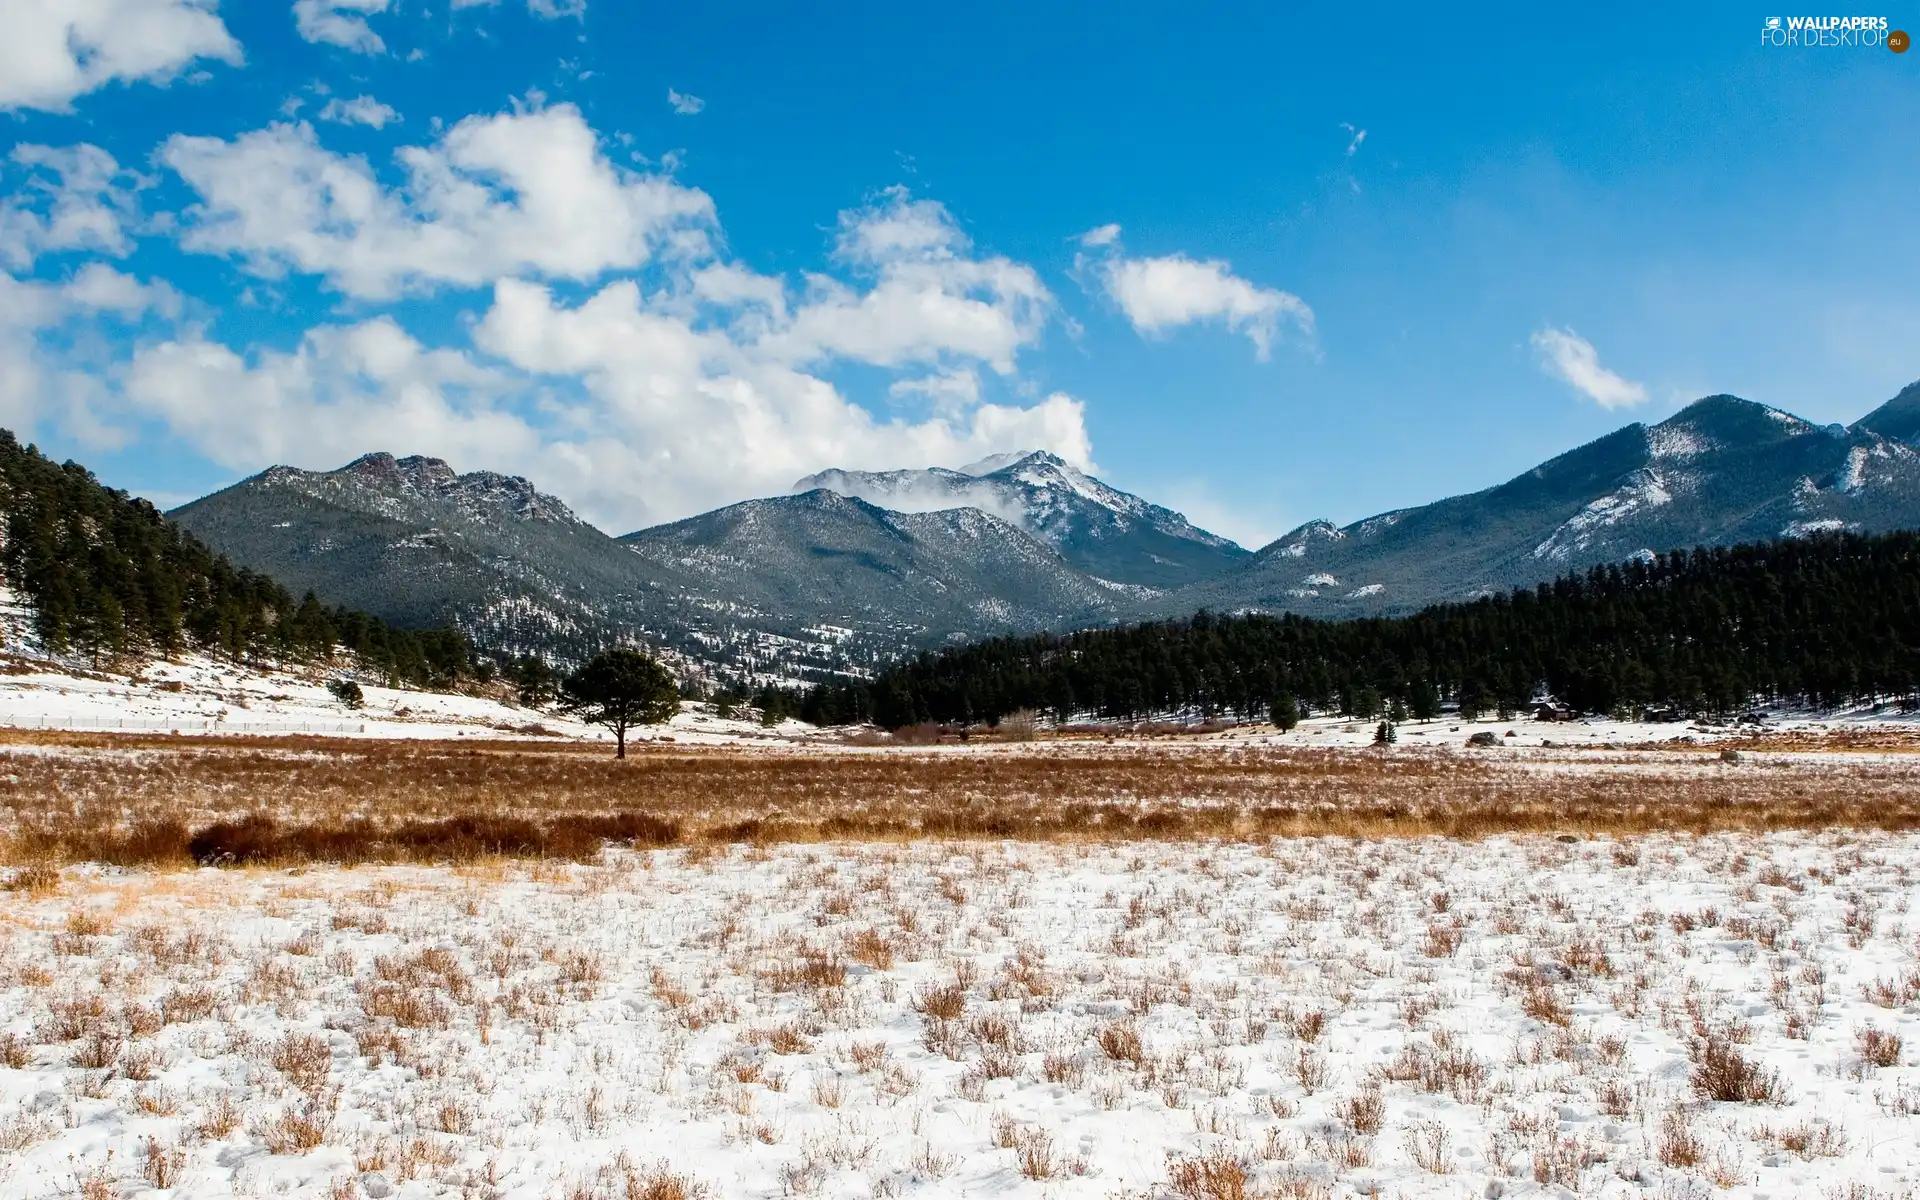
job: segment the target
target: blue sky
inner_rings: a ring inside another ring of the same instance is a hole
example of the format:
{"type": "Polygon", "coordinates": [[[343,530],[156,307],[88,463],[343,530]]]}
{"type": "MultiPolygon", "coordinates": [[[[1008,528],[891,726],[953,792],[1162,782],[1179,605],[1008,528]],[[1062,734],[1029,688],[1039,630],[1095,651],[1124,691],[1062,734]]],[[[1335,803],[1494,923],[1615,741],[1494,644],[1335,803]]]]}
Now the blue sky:
{"type": "MultiPolygon", "coordinates": [[[[1920,375],[1920,155],[1920,57],[1875,46],[1763,47],[1761,6],[1615,6],[1589,12],[1377,6],[1298,15],[1273,6],[838,5],[802,16],[792,6],[358,0],[202,4],[179,0],[0,0],[0,120],[0,422],[127,488],[176,503],[280,461],[324,469],[376,448],[527,475],[614,533],[762,493],[824,467],[958,465],[994,451],[1043,445],[1253,546],[1315,516],[1343,521],[1488,485],[1631,420],[1658,420],[1697,396],[1728,390],[1821,421],[1851,421],[1920,375]]],[[[1920,30],[1920,6],[1871,11],[1920,30]]]]}

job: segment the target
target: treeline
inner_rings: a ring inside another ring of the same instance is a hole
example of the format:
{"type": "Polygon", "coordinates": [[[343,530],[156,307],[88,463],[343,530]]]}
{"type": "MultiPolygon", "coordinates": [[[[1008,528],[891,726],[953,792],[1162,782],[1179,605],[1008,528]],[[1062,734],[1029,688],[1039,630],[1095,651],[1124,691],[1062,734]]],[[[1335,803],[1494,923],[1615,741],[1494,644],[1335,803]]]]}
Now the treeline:
{"type": "Polygon", "coordinates": [[[37,634],[48,650],[101,657],[128,654],[172,655],[192,647],[241,663],[268,659],[303,662],[329,659],[344,650],[396,683],[443,687],[475,672],[473,648],[456,629],[402,630],[359,611],[325,607],[311,593],[297,602],[276,580],[236,566],[162,516],[149,502],[101,485],[87,469],[73,462],[55,464],[32,446],[21,446],[11,431],[0,430],[0,513],[4,513],[4,544],[0,546],[0,573],[13,591],[32,605],[37,634]]]}
{"type": "Polygon", "coordinates": [[[1636,715],[1649,706],[1694,713],[1732,713],[1760,700],[1827,707],[1897,697],[1910,705],[1920,698],[1920,533],[1875,536],[1838,535],[1668,553],[1466,603],[1438,605],[1405,617],[1327,621],[1289,615],[1226,617],[1200,612],[1191,619],[1057,635],[1001,638],[921,656],[888,669],[868,683],[817,687],[804,698],[803,716],[820,724],[870,720],[891,728],[922,722],[983,722],[1026,708],[1066,721],[1078,715],[1127,720],[1175,712],[1254,718],[1327,711],[1362,718],[1390,715],[1432,716],[1449,700],[1466,713],[1521,710],[1544,691],[1579,712],[1636,715]]]}

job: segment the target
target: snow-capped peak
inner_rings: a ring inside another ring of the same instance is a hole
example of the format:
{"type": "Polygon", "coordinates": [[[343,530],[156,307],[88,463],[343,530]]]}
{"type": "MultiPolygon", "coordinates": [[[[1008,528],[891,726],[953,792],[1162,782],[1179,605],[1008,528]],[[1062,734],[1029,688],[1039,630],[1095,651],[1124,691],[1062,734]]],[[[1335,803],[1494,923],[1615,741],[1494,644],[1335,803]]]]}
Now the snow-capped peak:
{"type": "Polygon", "coordinates": [[[973,507],[1006,521],[1049,544],[1073,561],[1075,547],[1085,550],[1095,544],[1118,547],[1128,536],[1170,537],[1233,554],[1233,543],[1192,526],[1182,515],[1116,489],[1049,451],[993,455],[958,469],[937,468],[870,471],[830,469],[799,479],[793,486],[797,493],[823,488],[897,512],[918,513],[973,507]]]}
{"type": "Polygon", "coordinates": [[[977,461],[958,468],[959,473],[976,477],[991,474],[1040,452],[1034,451],[1013,451],[989,455],[977,461]]]}

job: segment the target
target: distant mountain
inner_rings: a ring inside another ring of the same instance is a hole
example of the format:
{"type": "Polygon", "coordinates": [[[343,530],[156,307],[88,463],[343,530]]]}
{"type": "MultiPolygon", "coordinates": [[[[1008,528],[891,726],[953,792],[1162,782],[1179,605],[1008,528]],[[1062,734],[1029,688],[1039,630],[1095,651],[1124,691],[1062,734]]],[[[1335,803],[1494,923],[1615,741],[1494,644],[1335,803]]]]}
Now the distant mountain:
{"type": "Polygon", "coordinates": [[[1707,397],[1657,425],[1632,424],[1485,491],[1382,514],[1344,527],[1312,521],[1252,555],[1173,512],[1107,486],[1048,453],[1001,455],[960,470],[828,471],[801,480],[798,494],[750,501],[613,539],[525,480],[486,472],[459,474],[438,459],[371,454],[329,473],[275,467],[169,515],[234,561],[304,590],[412,627],[454,622],[483,647],[572,658],[615,639],[637,636],[735,679],[869,669],[895,654],[972,638],[1213,611],[1292,611],[1325,617],[1395,613],[1550,579],[1572,570],[1672,549],[1798,536],[1830,528],[1867,532],[1920,527],[1920,384],[1849,426],[1815,426],[1790,414],[1730,396],[1707,397]]]}
{"type": "Polygon", "coordinates": [[[597,645],[614,629],[655,630],[671,615],[680,579],[648,566],[525,479],[481,471],[461,475],[440,459],[373,453],[331,472],[311,472],[279,465],[171,512],[168,516],[242,564],[270,573],[297,592],[310,589],[331,603],[350,603],[405,626],[455,622],[483,646],[515,652],[597,645]]]}
{"type": "Polygon", "coordinates": [[[1883,437],[1910,445],[1920,445],[1920,381],[1908,386],[1897,396],[1854,424],[1850,431],[1856,434],[1877,434],[1883,437]]]}
{"type": "Polygon", "coordinates": [[[1115,489],[1046,451],[996,456],[957,470],[938,468],[876,472],[828,470],[798,480],[795,493],[824,488],[890,510],[913,513],[973,507],[1039,537],[1075,569],[1105,580],[1154,588],[1172,588],[1221,575],[1245,560],[1249,552],[1229,540],[1195,527],[1181,514],[1115,489]]]}
{"type": "Polygon", "coordinates": [[[696,580],[699,591],[726,603],[736,618],[773,625],[793,622],[884,632],[908,644],[1100,621],[1140,591],[1102,583],[1075,570],[1053,549],[993,514],[969,506],[922,512],[894,512],[822,487],[796,495],[747,501],[681,521],[625,535],[620,541],[648,563],[696,580]]]}
{"type": "Polygon", "coordinates": [[[862,667],[915,648],[996,633],[1096,622],[1143,591],[1087,577],[1066,564],[1052,548],[1000,519],[973,509],[897,514],[826,491],[743,503],[615,540],[522,478],[483,472],[460,474],[440,459],[374,453],[331,472],[277,466],[173,511],[169,517],[233,558],[331,602],[359,606],[400,625],[456,624],[487,649],[575,659],[615,639],[637,637],[714,668],[723,677],[756,679],[862,667]]]}
{"type": "Polygon", "coordinates": [[[1157,598],[1149,608],[1166,614],[1197,609],[1291,611],[1320,616],[1394,613],[1541,581],[1573,569],[1679,548],[1791,537],[1831,528],[1867,532],[1920,527],[1920,452],[1910,440],[1920,433],[1920,384],[1850,427],[1819,427],[1777,409],[1726,395],[1703,398],[1658,425],[1632,424],[1488,490],[1383,514],[1340,528],[1323,521],[1310,522],[1260,550],[1240,571],[1157,598]]]}

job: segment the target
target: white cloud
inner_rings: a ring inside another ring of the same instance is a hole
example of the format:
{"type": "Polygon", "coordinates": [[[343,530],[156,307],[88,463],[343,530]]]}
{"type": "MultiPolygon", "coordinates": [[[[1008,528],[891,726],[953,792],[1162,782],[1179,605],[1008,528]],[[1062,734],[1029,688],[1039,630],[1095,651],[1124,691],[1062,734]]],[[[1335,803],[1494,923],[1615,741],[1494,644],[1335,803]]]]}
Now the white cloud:
{"type": "Polygon", "coordinates": [[[876,419],[824,380],[762,351],[651,308],[631,281],[614,282],[578,306],[567,307],[536,285],[503,280],[475,338],[481,348],[530,374],[581,380],[590,403],[570,421],[601,436],[555,448],[570,460],[588,511],[622,513],[629,524],[677,517],[749,495],[778,493],[794,478],[832,464],[865,469],[923,462],[962,462],[995,450],[1042,446],[1082,462],[1089,457],[1081,402],[1058,393],[1028,407],[982,404],[916,421],[876,419]]]}
{"type": "Polygon", "coordinates": [[[388,123],[400,120],[397,110],[369,96],[363,95],[347,101],[336,98],[330,99],[318,115],[320,120],[344,124],[361,124],[376,129],[383,129],[388,123]]]}
{"type": "Polygon", "coordinates": [[[9,158],[28,175],[0,204],[0,261],[21,269],[30,268],[39,253],[86,250],[118,257],[128,254],[132,247],[125,227],[138,216],[133,178],[103,149],[86,143],[64,148],[29,144],[16,146],[9,158]]]}
{"type": "MultiPolygon", "coordinates": [[[[540,18],[550,20],[568,17],[583,18],[586,7],[586,0],[528,0],[527,7],[530,14],[540,18]]],[[[452,0],[453,10],[477,7],[494,7],[499,0],[452,0]]]]}
{"type": "Polygon", "coordinates": [[[120,403],[113,390],[113,371],[103,369],[90,334],[103,324],[135,325],[151,314],[170,318],[179,312],[179,295],[164,284],[148,284],[98,262],[86,265],[67,282],[24,280],[0,272],[0,424],[28,438],[39,426],[54,426],[90,449],[111,449],[125,444],[132,435],[114,420],[120,403]]]}
{"type": "Polygon", "coordinates": [[[0,12],[0,110],[27,108],[66,112],[74,99],[116,80],[166,82],[198,58],[214,58],[238,65],[242,52],[207,0],[7,0],[0,12]]]}
{"type": "MultiPolygon", "coordinates": [[[[724,240],[708,197],[668,179],[614,168],[576,109],[563,107],[464,120],[434,144],[400,151],[404,185],[388,187],[365,161],[325,150],[308,124],[281,124],[233,139],[172,138],[160,154],[202,197],[181,223],[189,249],[233,254],[260,273],[302,271],[369,302],[445,284],[491,286],[491,300],[469,325],[471,341],[426,346],[389,316],[311,329],[293,349],[221,344],[197,327],[173,324],[95,365],[85,403],[59,400],[39,385],[36,411],[90,412],[101,432],[157,423],[198,454],[240,472],[280,463],[329,468],[373,449],[437,454],[462,467],[524,473],[605,527],[621,532],[749,497],[783,493],[794,478],[831,466],[877,469],[1045,447],[1078,464],[1092,459],[1081,401],[1060,393],[1009,404],[982,400],[980,371],[1014,372],[1019,352],[1039,339],[1054,303],[1032,267],[976,250],[946,208],[896,188],[839,217],[827,275],[767,276],[723,255],[724,240]],[[895,398],[923,401],[881,416],[852,401],[826,376],[848,362],[899,372],[895,398]],[[544,280],[592,281],[590,292],[558,291],[544,280]]],[[[105,275],[72,284],[58,310],[112,321],[137,304],[158,324],[163,303],[105,275]]]]}
{"type": "Polygon", "coordinates": [[[809,294],[785,328],[768,336],[764,349],[797,363],[839,357],[890,367],[937,363],[954,356],[982,360],[1002,374],[1012,373],[1017,350],[1036,341],[1054,305],[1051,295],[1031,268],[1000,256],[972,258],[970,242],[943,206],[931,200],[913,200],[905,189],[893,188],[872,205],[841,215],[835,258],[875,284],[863,292],[822,274],[809,277],[809,294]]]}
{"type": "Polygon", "coordinates": [[[1081,464],[1091,459],[1081,402],[1057,393],[1025,407],[991,404],[962,405],[922,421],[882,420],[849,401],[830,383],[660,307],[628,279],[611,283],[571,307],[537,284],[503,279],[474,334],[477,352],[426,348],[388,318],[312,330],[295,350],[241,353],[192,333],[138,349],[126,372],[125,402],[214,461],[247,472],[279,461],[322,469],[375,449],[436,454],[467,470],[482,467],[523,473],[614,532],[677,518],[754,495],[781,494],[794,478],[833,465],[870,469],[925,462],[962,462],[997,451],[1041,446],[1081,464]]]}
{"type": "Polygon", "coordinates": [[[476,364],[460,352],[424,348],[388,317],[353,325],[313,329],[292,352],[260,351],[249,358],[193,334],[140,349],[127,372],[126,396],[141,413],[164,420],[172,433],[216,462],[245,471],[280,462],[334,467],[368,450],[383,447],[416,448],[460,462],[525,463],[540,439],[524,419],[495,405],[514,380],[476,364]]]}
{"type": "Polygon", "coordinates": [[[1530,338],[1543,370],[1573,387],[1594,402],[1608,409],[1634,406],[1647,402],[1648,394],[1643,384],[1627,380],[1600,365],[1596,347],[1570,330],[1547,327],[1535,332],[1530,338]]]}
{"type": "Polygon", "coordinates": [[[379,54],[385,51],[385,42],[371,29],[365,15],[385,12],[390,0],[295,0],[292,9],[300,36],[309,42],[330,44],[363,54],[379,54]]]}
{"type": "Polygon", "coordinates": [[[1129,258],[1119,248],[1119,226],[1107,225],[1081,236],[1083,245],[1107,250],[1106,256],[1093,260],[1082,257],[1076,264],[1081,272],[1090,271],[1108,296],[1118,304],[1137,332],[1150,337],[1192,323],[1217,321],[1252,341],[1259,359],[1267,360],[1284,324],[1293,326],[1309,345],[1315,338],[1315,317],[1310,307],[1295,294],[1256,285],[1234,274],[1226,260],[1196,260],[1184,254],[1146,258],[1129,258]]]}
{"type": "Polygon", "coordinates": [[[668,101],[674,112],[680,115],[697,115],[705,108],[705,101],[697,96],[681,93],[671,88],[668,92],[668,101]]]}
{"type": "Polygon", "coordinates": [[[1345,156],[1351,158],[1356,154],[1366,139],[1369,132],[1365,129],[1356,127],[1349,123],[1342,122],[1341,127],[1349,134],[1350,140],[1345,152],[1345,156]]]}
{"type": "Polygon", "coordinates": [[[971,368],[958,368],[918,378],[898,380],[889,385],[889,395],[897,399],[922,398],[930,404],[934,412],[943,414],[964,412],[979,404],[981,397],[981,387],[978,372],[971,368]]]}
{"type": "Polygon", "coordinates": [[[478,286],[502,276],[522,273],[584,281],[616,269],[635,269],[662,253],[682,259],[706,256],[713,213],[710,198],[665,176],[636,174],[611,163],[576,107],[562,106],[462,119],[435,146],[402,148],[396,155],[409,180],[405,189],[388,190],[364,160],[326,151],[308,124],[278,124],[231,140],[177,135],[164,144],[159,157],[198,191],[202,202],[190,210],[183,244],[195,251],[235,254],[262,275],[290,268],[324,276],[332,287],[361,299],[382,299],[443,284],[478,286]]]}

